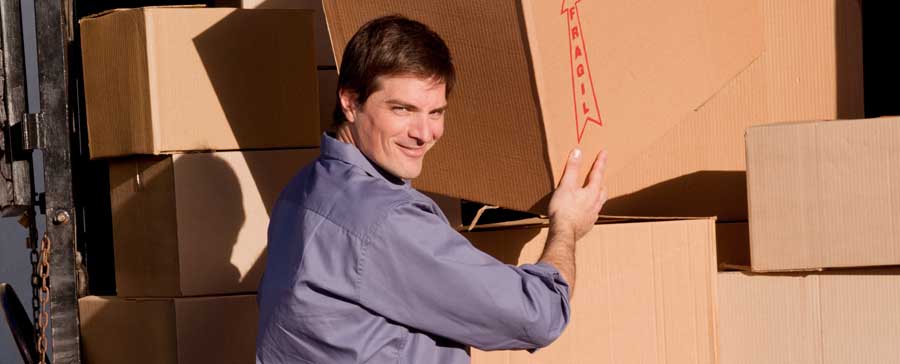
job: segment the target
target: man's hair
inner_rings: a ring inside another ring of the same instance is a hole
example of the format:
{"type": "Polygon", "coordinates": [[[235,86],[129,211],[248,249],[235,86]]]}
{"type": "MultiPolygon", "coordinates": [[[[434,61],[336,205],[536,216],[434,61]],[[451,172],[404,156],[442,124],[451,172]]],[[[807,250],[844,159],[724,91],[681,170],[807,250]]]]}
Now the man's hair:
{"type": "Polygon", "coordinates": [[[409,75],[425,79],[432,78],[446,85],[446,94],[450,94],[455,82],[455,72],[448,47],[439,35],[424,24],[399,15],[390,15],[374,19],[363,25],[351,39],[345,48],[339,72],[337,101],[333,115],[332,129],[336,129],[346,122],[340,99],[340,90],[348,90],[356,93],[356,104],[363,105],[370,95],[380,89],[379,77],[386,76],[409,75]]]}

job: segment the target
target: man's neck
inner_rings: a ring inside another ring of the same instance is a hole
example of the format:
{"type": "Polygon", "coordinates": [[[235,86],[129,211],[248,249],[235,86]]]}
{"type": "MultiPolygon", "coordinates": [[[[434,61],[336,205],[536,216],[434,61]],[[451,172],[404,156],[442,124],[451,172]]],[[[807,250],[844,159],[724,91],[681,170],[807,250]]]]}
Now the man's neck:
{"type": "MultiPolygon", "coordinates": [[[[349,124],[345,123],[334,132],[329,132],[329,135],[342,142],[358,148],[353,137],[349,124]]],[[[369,158],[361,150],[360,152],[372,165],[377,171],[389,181],[396,184],[404,184],[404,180],[395,176],[386,170],[384,169],[373,160],[369,158]]]]}
{"type": "Polygon", "coordinates": [[[351,132],[348,124],[345,123],[337,129],[336,134],[336,139],[347,144],[356,145],[351,132]]]}

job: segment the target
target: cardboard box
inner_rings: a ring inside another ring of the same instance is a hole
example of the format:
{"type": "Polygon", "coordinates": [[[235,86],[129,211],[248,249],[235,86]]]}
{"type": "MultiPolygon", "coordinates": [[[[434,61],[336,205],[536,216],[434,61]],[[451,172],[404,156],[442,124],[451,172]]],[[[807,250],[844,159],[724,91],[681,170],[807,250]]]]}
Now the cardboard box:
{"type": "Polygon", "coordinates": [[[119,159],[110,162],[110,180],[117,295],[125,297],[172,297],[255,292],[263,271],[269,214],[280,192],[300,169],[318,156],[318,149],[201,153],[181,154],[172,156],[119,159]]]}
{"type": "Polygon", "coordinates": [[[377,0],[361,3],[327,0],[323,2],[336,59],[340,62],[344,46],[361,25],[380,14],[401,13],[428,24],[448,42],[458,73],[458,88],[453,91],[445,136],[427,157],[423,175],[414,182],[418,188],[455,197],[521,210],[544,212],[546,198],[556,185],[570,149],[577,144],[591,157],[603,147],[611,152],[607,175],[614,179],[677,125],[685,115],[699,107],[763,53],[759,0],[713,2],[697,0],[681,1],[562,1],[539,1],[531,0],[496,2],[466,1],[377,0]]]}
{"type": "MultiPolygon", "coordinates": [[[[607,181],[611,199],[604,207],[604,213],[615,215],[687,216],[718,216],[718,221],[747,221],[744,132],[748,126],[785,121],[849,119],[863,117],[863,78],[860,4],[858,0],[805,0],[797,1],[761,0],[765,51],[761,56],[695,112],[690,113],[658,139],[638,157],[627,161],[629,167],[608,175],[607,181]]],[[[619,158],[615,153],[609,158],[619,158]]]]}
{"type": "Polygon", "coordinates": [[[822,268],[889,265],[900,265],[900,134],[900,117],[768,125],[748,129],[746,137],[750,218],[751,263],[755,271],[794,270],[813,270],[822,268]]]}
{"type": "Polygon", "coordinates": [[[332,50],[325,18],[321,1],[317,0],[216,0],[214,5],[250,9],[295,9],[312,10],[314,15],[316,53],[317,65],[320,67],[335,67],[334,55],[332,50]]]}
{"type": "Polygon", "coordinates": [[[896,363],[900,357],[900,310],[900,270],[891,272],[858,272],[846,271],[839,274],[785,275],[750,275],[735,272],[720,273],[718,279],[719,357],[722,364],[758,363],[781,364],[870,363],[896,363]]]}
{"type": "Polygon", "coordinates": [[[113,10],[80,20],[86,109],[91,157],[96,158],[143,154],[163,154],[182,151],[309,147],[317,147],[319,140],[319,115],[312,13],[300,10],[251,10],[216,8],[159,7],[113,10]]]}
{"type": "Polygon", "coordinates": [[[238,364],[253,363],[255,356],[255,343],[258,320],[258,312],[255,294],[232,296],[189,298],[129,299],[114,297],[87,296],[78,300],[80,319],[80,329],[83,358],[86,363],[97,364],[130,363],[138,364],[215,363],[231,363],[238,364]]]}
{"type": "MultiPolygon", "coordinates": [[[[532,354],[522,351],[473,352],[473,364],[519,363],[716,363],[715,287],[716,267],[716,236],[714,219],[622,223],[597,225],[578,244],[576,256],[577,272],[576,291],[573,300],[571,321],[561,337],[551,345],[532,354]]],[[[541,255],[547,234],[546,227],[507,228],[464,234],[478,247],[508,264],[535,263],[541,255]]]]}

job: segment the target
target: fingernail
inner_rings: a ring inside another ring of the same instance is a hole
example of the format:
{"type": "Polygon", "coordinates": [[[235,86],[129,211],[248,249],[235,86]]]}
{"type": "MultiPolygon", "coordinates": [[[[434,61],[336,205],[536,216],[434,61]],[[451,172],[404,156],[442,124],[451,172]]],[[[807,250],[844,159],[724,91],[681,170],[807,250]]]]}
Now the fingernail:
{"type": "Polygon", "coordinates": [[[581,156],[581,150],[578,148],[576,148],[572,150],[571,154],[571,158],[574,159],[579,159],[581,156]]]}

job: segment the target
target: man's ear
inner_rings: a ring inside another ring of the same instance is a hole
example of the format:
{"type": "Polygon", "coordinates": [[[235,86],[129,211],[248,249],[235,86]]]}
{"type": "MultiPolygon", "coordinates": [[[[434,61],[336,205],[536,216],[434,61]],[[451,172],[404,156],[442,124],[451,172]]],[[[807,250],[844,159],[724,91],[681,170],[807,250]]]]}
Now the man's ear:
{"type": "Polygon", "coordinates": [[[342,111],[347,122],[355,122],[356,109],[359,105],[357,103],[357,94],[351,90],[345,89],[341,89],[339,92],[339,97],[341,104],[342,111]]]}

